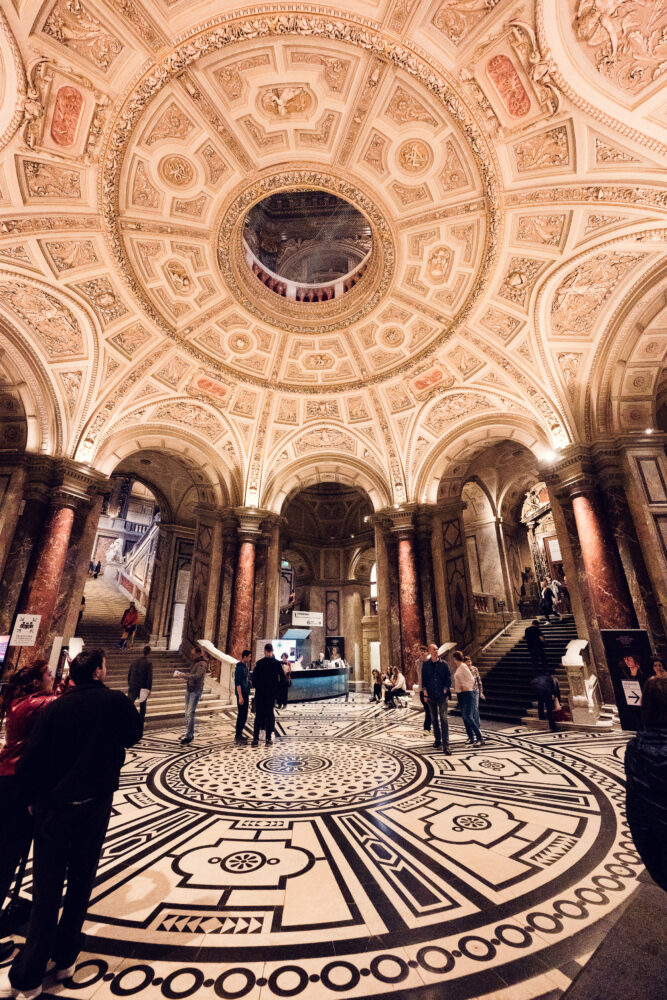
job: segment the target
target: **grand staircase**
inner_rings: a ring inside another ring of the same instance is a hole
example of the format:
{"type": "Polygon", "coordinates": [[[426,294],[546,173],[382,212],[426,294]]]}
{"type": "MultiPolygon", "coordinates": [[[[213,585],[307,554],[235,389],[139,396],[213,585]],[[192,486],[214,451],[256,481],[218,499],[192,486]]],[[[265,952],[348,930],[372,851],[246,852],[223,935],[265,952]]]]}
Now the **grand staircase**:
{"type": "MultiPolygon", "coordinates": [[[[86,604],[83,619],[76,634],[84,639],[85,649],[100,647],[105,650],[107,666],[106,686],[126,691],[128,670],[131,662],[141,655],[142,648],[148,639],[140,626],[136,635],[134,649],[120,649],[116,646],[121,636],[120,619],[129,602],[102,579],[88,579],[85,590],[86,604]]],[[[148,700],[145,729],[154,729],[171,725],[183,719],[185,682],[173,676],[175,670],[183,668],[186,661],[177,651],[153,650],[150,656],[153,666],[153,690],[148,700]]],[[[197,717],[201,719],[214,717],[228,705],[207,688],[206,681],[203,694],[197,709],[197,717]]]]}
{"type": "MultiPolygon", "coordinates": [[[[525,620],[511,624],[505,634],[501,634],[476,657],[475,662],[480,672],[485,698],[480,704],[480,718],[515,724],[526,722],[530,723],[538,719],[536,703],[533,699],[530,683],[533,675],[531,661],[524,635],[526,629],[532,620],[525,620]]],[[[566,672],[560,662],[569,642],[578,636],[573,616],[564,616],[560,622],[541,625],[547,642],[546,651],[547,660],[559,684],[563,703],[568,701],[569,688],[566,672]]]]}

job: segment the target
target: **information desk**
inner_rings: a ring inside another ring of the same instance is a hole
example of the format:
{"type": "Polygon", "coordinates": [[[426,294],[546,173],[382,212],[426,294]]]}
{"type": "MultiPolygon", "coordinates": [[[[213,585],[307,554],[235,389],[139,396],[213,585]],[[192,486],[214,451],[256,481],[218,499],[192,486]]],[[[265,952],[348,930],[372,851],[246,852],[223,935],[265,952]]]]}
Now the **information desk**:
{"type": "Polygon", "coordinates": [[[332,668],[292,670],[291,676],[292,680],[289,690],[288,701],[293,702],[300,702],[338,697],[349,694],[349,677],[347,668],[332,668]]]}

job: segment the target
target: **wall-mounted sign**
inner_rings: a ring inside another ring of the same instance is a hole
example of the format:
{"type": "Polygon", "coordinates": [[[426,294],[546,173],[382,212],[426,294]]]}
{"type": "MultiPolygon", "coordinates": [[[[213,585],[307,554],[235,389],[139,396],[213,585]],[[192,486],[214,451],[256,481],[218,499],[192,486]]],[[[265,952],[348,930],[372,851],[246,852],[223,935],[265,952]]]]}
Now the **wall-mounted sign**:
{"type": "Polygon", "coordinates": [[[20,646],[31,647],[35,645],[39,627],[41,620],[41,615],[29,614],[19,614],[16,619],[10,642],[10,646],[20,646]]]}
{"type": "Polygon", "coordinates": [[[323,612],[299,611],[292,611],[292,626],[303,626],[311,628],[323,626],[323,612]]]}

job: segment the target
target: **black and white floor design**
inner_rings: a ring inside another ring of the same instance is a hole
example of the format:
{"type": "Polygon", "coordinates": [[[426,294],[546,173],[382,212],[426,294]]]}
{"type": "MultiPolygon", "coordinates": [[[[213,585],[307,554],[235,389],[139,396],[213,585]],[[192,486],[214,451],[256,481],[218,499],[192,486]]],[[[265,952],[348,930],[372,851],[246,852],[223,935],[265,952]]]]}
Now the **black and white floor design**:
{"type": "Polygon", "coordinates": [[[421,729],[422,717],[408,712],[383,712],[366,704],[323,703],[289,707],[279,716],[280,737],[272,747],[236,747],[233,741],[233,713],[201,728],[186,750],[177,743],[178,730],[148,736],[128,755],[89,913],[88,944],[72,980],[55,991],[69,997],[134,997],[174,1000],[370,997],[518,1000],[559,997],[599,940],[611,915],[634,889],[641,866],[624,822],[623,755],[625,739],[621,734],[539,733],[517,728],[490,733],[485,748],[467,750],[460,722],[453,723],[452,757],[444,756],[421,729]]]}

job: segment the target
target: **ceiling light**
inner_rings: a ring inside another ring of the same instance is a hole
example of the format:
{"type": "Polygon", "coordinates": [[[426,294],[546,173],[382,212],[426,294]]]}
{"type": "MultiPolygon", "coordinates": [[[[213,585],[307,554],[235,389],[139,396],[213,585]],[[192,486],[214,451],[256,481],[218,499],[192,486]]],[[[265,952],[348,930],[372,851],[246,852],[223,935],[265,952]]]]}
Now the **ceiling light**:
{"type": "Polygon", "coordinates": [[[648,435],[652,434],[654,432],[653,428],[646,428],[645,433],[648,435]]]}

